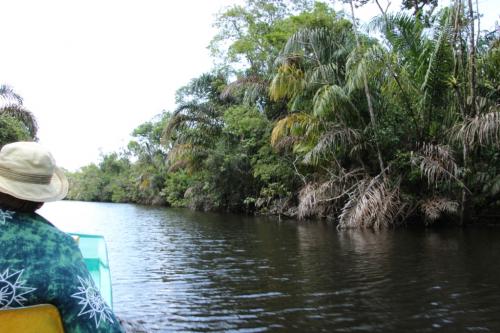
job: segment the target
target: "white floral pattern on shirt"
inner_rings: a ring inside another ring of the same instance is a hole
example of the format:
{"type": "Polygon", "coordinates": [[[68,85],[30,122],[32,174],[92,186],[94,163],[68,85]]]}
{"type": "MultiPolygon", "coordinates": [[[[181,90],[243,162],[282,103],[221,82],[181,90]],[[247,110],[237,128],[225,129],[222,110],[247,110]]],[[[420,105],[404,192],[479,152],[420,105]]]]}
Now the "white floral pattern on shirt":
{"type": "Polygon", "coordinates": [[[16,307],[22,307],[27,299],[23,296],[36,290],[36,288],[33,288],[24,286],[25,282],[21,280],[21,276],[24,270],[17,271],[13,270],[12,271],[8,268],[2,273],[0,273],[0,309],[16,307]]]}
{"type": "Polygon", "coordinates": [[[13,214],[14,216],[15,212],[8,210],[4,210],[0,209],[0,225],[4,225],[7,221],[13,219],[13,214]]]}
{"type": "Polygon", "coordinates": [[[89,319],[95,318],[94,319],[96,330],[102,322],[107,322],[113,323],[112,314],[111,310],[105,302],[97,289],[94,284],[91,278],[84,279],[79,276],[78,277],[80,284],[77,292],[70,296],[79,300],[79,305],[82,305],[81,309],[78,315],[79,316],[88,314],[89,319]]]}

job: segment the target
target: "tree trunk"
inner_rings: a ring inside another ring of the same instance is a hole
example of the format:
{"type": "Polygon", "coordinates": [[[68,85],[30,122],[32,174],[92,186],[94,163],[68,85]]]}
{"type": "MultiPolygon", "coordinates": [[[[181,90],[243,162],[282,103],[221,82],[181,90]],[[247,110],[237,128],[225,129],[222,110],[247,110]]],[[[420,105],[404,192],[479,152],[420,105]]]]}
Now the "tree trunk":
{"type": "MultiPolygon", "coordinates": [[[[472,0],[468,0],[468,7],[469,39],[468,75],[470,85],[469,89],[470,107],[466,116],[465,114],[464,120],[467,116],[472,117],[477,115],[476,97],[477,92],[476,73],[476,55],[475,32],[475,21],[472,0]]],[[[466,189],[462,189],[462,193],[460,221],[460,225],[464,225],[467,220],[468,211],[467,207],[469,198],[466,189]]],[[[463,167],[464,169],[463,182],[466,186],[469,172],[468,170],[469,164],[468,165],[469,153],[468,148],[466,144],[463,145],[463,167]]]]}
{"type": "MultiPolygon", "coordinates": [[[[469,114],[467,106],[467,102],[463,97],[464,94],[461,93],[460,84],[461,79],[459,78],[460,72],[460,64],[462,57],[462,50],[459,42],[459,38],[462,26],[460,20],[463,6],[462,1],[464,0],[455,0],[455,8],[454,29],[452,47],[453,45],[454,64],[453,75],[456,81],[453,87],[463,121],[467,119],[469,114]]],[[[466,223],[468,195],[467,190],[463,187],[461,195],[461,203],[459,224],[462,226],[466,223]]],[[[466,145],[464,142],[462,152],[463,166],[464,172],[462,179],[463,184],[467,184],[467,179],[468,157],[469,153],[466,145]]]]}
{"type": "Polygon", "coordinates": [[[419,11],[420,9],[418,5],[418,0],[414,0],[414,8],[415,6],[414,13],[414,14],[416,18],[419,14],[419,11]]]}
{"type": "MultiPolygon", "coordinates": [[[[468,203],[468,194],[466,189],[464,185],[464,187],[462,190],[461,207],[460,214],[460,218],[459,222],[460,226],[464,226],[467,220],[468,211],[467,207],[468,203]]],[[[468,164],[468,149],[466,144],[464,144],[462,154],[463,152],[463,162],[464,174],[462,180],[465,186],[467,178],[468,170],[467,172],[468,164]]]]}
{"type": "Polygon", "coordinates": [[[470,33],[469,36],[469,78],[470,86],[471,112],[470,116],[475,117],[477,112],[476,107],[476,57],[475,32],[475,24],[472,0],[468,0],[468,16],[470,33]]]}
{"type": "Polygon", "coordinates": [[[476,0],[476,11],[478,16],[477,19],[478,23],[477,24],[477,31],[476,48],[479,44],[481,31],[480,29],[481,27],[480,22],[479,7],[478,0],[476,0]]]}
{"type": "Polygon", "coordinates": [[[466,106],[466,102],[463,98],[460,88],[460,83],[459,72],[460,62],[462,58],[462,52],[461,47],[457,44],[460,33],[461,27],[460,21],[462,6],[462,0],[455,0],[455,8],[454,29],[452,46],[453,48],[454,63],[453,76],[457,81],[454,85],[454,90],[458,105],[463,119],[465,120],[467,116],[466,106]]]}
{"type": "MultiPolygon", "coordinates": [[[[377,129],[376,124],[375,113],[373,107],[371,95],[368,84],[367,78],[365,73],[363,73],[364,90],[367,101],[370,118],[371,125],[374,132],[375,143],[379,165],[381,171],[385,176],[385,169],[383,160],[379,144],[378,136],[376,131],[377,129]]],[[[356,44],[359,51],[361,47],[357,31],[356,19],[354,13],[353,0],[349,1],[350,5],[354,32],[356,44]]]]}

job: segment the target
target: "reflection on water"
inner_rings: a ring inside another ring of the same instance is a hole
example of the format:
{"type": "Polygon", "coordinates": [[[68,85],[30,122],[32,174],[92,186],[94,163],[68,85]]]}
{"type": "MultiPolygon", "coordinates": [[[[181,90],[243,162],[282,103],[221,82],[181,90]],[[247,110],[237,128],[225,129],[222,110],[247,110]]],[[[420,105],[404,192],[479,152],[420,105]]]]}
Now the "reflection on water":
{"type": "Polygon", "coordinates": [[[199,213],[183,210],[144,207],[135,205],[70,202],[58,202],[45,205],[40,212],[63,230],[102,234],[107,238],[112,274],[115,309],[118,315],[141,322],[153,332],[205,332],[212,331],[257,332],[269,331],[300,332],[500,332],[500,229],[482,229],[433,231],[429,230],[402,230],[382,232],[362,231],[338,232],[329,224],[280,222],[273,219],[240,217],[235,215],[199,213]]]}

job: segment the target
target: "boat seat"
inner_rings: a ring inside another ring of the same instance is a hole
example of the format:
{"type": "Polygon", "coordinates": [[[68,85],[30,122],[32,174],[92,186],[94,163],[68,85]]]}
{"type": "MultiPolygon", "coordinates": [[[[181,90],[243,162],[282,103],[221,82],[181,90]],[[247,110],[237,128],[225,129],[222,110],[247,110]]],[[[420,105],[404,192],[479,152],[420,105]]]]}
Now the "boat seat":
{"type": "Polygon", "coordinates": [[[37,305],[18,308],[12,308],[0,310],[0,333],[64,333],[64,330],[58,309],[54,306],[49,304],[40,304],[42,305],[37,305]]]}

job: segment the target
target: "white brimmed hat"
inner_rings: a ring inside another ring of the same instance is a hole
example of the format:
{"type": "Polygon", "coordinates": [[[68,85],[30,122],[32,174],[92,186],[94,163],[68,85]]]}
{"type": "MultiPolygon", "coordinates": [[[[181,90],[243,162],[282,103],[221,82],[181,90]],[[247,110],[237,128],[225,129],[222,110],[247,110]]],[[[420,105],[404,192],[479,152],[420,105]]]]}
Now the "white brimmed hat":
{"type": "Polygon", "coordinates": [[[4,145],[0,151],[0,191],[19,199],[37,202],[47,202],[61,200],[67,195],[68,189],[68,182],[62,170],[57,167],[54,159],[51,153],[38,143],[34,142],[17,142],[4,145]]]}

